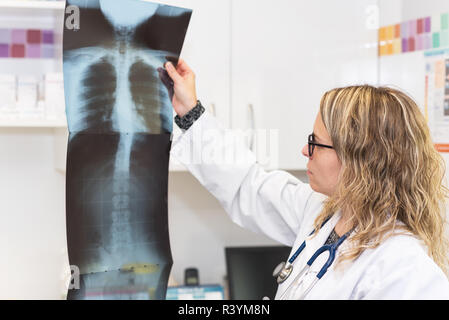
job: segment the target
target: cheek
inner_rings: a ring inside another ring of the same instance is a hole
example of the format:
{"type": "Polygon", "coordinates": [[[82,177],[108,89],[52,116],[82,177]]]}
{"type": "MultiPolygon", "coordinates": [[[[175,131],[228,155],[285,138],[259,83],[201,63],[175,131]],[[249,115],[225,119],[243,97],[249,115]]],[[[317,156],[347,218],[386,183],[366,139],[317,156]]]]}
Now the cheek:
{"type": "Polygon", "coordinates": [[[335,184],[337,182],[340,172],[342,168],[342,165],[338,158],[337,157],[333,160],[331,168],[333,176],[335,180],[335,184]]]}
{"type": "Polygon", "coordinates": [[[320,172],[323,177],[328,177],[329,179],[336,180],[332,182],[335,184],[340,172],[342,167],[341,163],[336,155],[330,155],[327,157],[323,157],[323,161],[320,166],[321,168],[320,172]]]}
{"type": "MultiPolygon", "coordinates": [[[[340,171],[341,171],[342,167],[341,163],[338,158],[335,154],[331,154],[324,156],[324,153],[323,156],[320,155],[319,161],[315,161],[315,166],[312,167],[312,175],[309,179],[309,183],[313,190],[326,195],[329,196],[333,194],[338,183],[340,171]]],[[[318,160],[318,157],[314,159],[314,160],[318,160]]]]}

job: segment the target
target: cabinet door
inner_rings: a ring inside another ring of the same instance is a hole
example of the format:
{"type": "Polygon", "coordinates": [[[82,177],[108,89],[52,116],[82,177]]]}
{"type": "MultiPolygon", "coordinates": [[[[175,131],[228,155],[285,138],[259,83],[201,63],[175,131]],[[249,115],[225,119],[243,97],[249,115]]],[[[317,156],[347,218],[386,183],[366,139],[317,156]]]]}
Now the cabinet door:
{"type": "Polygon", "coordinates": [[[296,170],[306,168],[307,159],[301,155],[301,149],[306,143],[307,137],[313,130],[313,125],[319,109],[320,100],[325,91],[341,86],[370,83],[374,85],[377,81],[377,46],[378,8],[376,0],[350,0],[338,1],[328,0],[314,1],[280,0],[275,2],[266,0],[232,0],[231,17],[232,32],[231,113],[232,127],[236,129],[256,129],[256,141],[252,144],[260,163],[269,169],[278,168],[296,170]]]}
{"type": "Polygon", "coordinates": [[[163,2],[165,3],[193,9],[193,12],[181,55],[193,70],[197,76],[196,83],[198,97],[201,101],[205,108],[209,110],[217,116],[225,125],[229,125],[229,109],[230,101],[229,92],[230,82],[229,78],[230,70],[230,0],[172,0],[163,2]]]}
{"type": "MultiPolygon", "coordinates": [[[[185,60],[193,70],[196,75],[196,85],[198,98],[202,103],[204,107],[212,113],[226,126],[230,126],[230,12],[230,0],[169,0],[163,2],[165,4],[194,9],[181,54],[181,58],[185,60]]],[[[176,160],[172,158],[171,171],[184,170],[176,160]]],[[[175,140],[180,133],[179,128],[174,124],[174,136],[175,140]]]]}

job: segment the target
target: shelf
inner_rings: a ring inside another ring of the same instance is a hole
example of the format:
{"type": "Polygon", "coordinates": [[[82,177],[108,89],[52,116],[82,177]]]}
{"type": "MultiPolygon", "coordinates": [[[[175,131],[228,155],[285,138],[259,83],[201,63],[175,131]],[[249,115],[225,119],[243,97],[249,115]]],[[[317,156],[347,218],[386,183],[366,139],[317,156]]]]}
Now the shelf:
{"type": "Polygon", "coordinates": [[[0,119],[0,128],[67,128],[67,124],[65,120],[48,120],[30,119],[8,120],[4,119],[0,119]]]}
{"type": "Polygon", "coordinates": [[[58,10],[63,10],[65,7],[65,1],[43,1],[23,0],[0,0],[0,8],[24,9],[37,9],[58,10]]]}

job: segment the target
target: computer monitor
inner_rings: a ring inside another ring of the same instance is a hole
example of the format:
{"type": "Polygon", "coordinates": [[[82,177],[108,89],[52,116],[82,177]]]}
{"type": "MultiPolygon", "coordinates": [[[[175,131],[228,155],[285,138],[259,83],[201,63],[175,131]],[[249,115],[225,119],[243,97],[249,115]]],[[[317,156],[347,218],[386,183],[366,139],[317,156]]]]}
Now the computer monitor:
{"type": "Polygon", "coordinates": [[[291,250],[291,247],[281,246],[269,246],[265,247],[225,247],[226,263],[229,287],[229,298],[232,300],[260,300],[265,297],[272,299],[274,298],[278,287],[276,280],[272,275],[275,268],[280,262],[287,260],[291,250]]]}

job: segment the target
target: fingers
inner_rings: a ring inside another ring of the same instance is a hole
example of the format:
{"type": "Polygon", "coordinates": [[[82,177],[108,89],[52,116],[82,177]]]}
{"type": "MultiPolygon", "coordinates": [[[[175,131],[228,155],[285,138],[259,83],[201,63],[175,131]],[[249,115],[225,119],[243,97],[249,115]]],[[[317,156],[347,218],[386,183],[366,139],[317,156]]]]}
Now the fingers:
{"type": "Polygon", "coordinates": [[[171,79],[176,83],[182,80],[182,78],[181,76],[175,68],[171,62],[167,62],[165,65],[167,72],[171,79]]]}
{"type": "Polygon", "coordinates": [[[180,58],[178,62],[177,68],[179,71],[181,75],[190,73],[193,74],[193,71],[191,69],[184,60],[180,58]]]}

